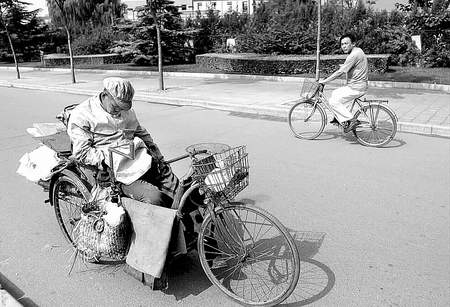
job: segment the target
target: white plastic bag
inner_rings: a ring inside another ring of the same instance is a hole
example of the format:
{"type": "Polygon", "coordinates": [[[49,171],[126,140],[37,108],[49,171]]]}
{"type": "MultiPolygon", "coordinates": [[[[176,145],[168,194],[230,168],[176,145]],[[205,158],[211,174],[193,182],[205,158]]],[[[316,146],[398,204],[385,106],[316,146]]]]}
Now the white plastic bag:
{"type": "Polygon", "coordinates": [[[59,164],[60,160],[57,156],[56,152],[45,145],[41,145],[40,147],[36,149],[29,153],[24,154],[19,161],[19,166],[17,170],[17,173],[25,177],[29,180],[33,182],[37,182],[40,180],[48,180],[50,177],[52,169],[59,164]]]}
{"type": "Polygon", "coordinates": [[[92,196],[89,202],[95,202],[99,205],[99,209],[105,211],[105,213],[102,217],[105,221],[107,223],[112,227],[116,227],[124,221],[125,217],[125,212],[124,208],[116,203],[111,202],[109,196],[111,191],[111,187],[103,188],[97,185],[92,192],[92,196]]]}
{"type": "Polygon", "coordinates": [[[228,167],[226,162],[222,160],[216,160],[215,165],[216,163],[216,168],[211,171],[205,178],[205,182],[208,187],[215,192],[223,191],[230,182],[234,174],[234,170],[229,165],[228,167]]]}

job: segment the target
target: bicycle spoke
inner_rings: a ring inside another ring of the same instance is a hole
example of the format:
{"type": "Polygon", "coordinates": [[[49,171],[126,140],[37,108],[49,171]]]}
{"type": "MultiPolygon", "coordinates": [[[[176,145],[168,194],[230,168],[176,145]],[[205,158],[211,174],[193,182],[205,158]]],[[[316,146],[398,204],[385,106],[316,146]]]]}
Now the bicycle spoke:
{"type": "Polygon", "coordinates": [[[379,105],[376,109],[376,115],[374,117],[374,121],[377,122],[380,109],[379,105]]]}

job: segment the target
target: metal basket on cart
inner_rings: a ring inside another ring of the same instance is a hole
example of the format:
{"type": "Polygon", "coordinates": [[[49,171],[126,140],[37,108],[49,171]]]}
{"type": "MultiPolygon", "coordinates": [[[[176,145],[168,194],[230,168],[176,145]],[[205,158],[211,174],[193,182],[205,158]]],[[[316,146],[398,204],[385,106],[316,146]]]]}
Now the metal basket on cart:
{"type": "Polygon", "coordinates": [[[305,77],[302,82],[300,88],[300,95],[304,100],[309,99],[315,96],[317,93],[319,89],[319,84],[316,80],[310,79],[306,79],[305,77]]]}
{"type": "Polygon", "coordinates": [[[205,158],[195,160],[192,165],[193,167],[193,179],[200,183],[200,191],[204,192],[207,200],[211,201],[216,204],[231,200],[241,191],[248,186],[249,180],[249,171],[248,156],[245,146],[239,146],[219,153],[213,154],[205,158]]]}

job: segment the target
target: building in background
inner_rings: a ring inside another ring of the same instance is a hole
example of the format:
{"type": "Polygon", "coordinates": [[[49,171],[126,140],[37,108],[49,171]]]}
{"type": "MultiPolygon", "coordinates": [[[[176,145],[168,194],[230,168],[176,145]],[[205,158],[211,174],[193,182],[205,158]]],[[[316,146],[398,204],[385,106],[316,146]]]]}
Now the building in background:
{"type": "MultiPolygon", "coordinates": [[[[206,15],[207,11],[211,9],[217,11],[221,15],[235,11],[235,12],[251,14],[253,13],[257,5],[266,0],[234,0],[230,1],[226,0],[173,0],[176,7],[181,14],[182,18],[194,17],[198,14],[203,16],[206,15]]],[[[125,13],[127,18],[131,20],[136,20],[137,16],[137,8],[146,4],[146,0],[122,0],[122,3],[127,4],[127,9],[125,13]]]]}

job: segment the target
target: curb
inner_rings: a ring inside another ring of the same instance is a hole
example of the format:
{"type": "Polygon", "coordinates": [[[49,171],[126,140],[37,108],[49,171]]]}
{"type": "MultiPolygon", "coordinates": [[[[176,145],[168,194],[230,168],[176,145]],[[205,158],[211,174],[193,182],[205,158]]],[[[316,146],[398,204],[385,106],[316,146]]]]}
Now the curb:
{"type": "MultiPolygon", "coordinates": [[[[209,109],[241,113],[245,113],[254,115],[275,117],[282,118],[287,118],[289,108],[277,107],[279,108],[254,105],[245,105],[220,103],[207,100],[196,100],[185,98],[164,97],[161,95],[154,95],[148,94],[144,95],[140,94],[135,94],[135,100],[144,102],[162,104],[180,106],[187,106],[200,107],[209,109]]],[[[446,126],[431,125],[425,124],[420,124],[408,122],[398,122],[397,131],[402,132],[446,137],[450,137],[450,127],[446,126]]],[[[22,84],[15,84],[5,81],[0,80],[0,86],[5,87],[40,90],[45,91],[59,92],[72,94],[91,95],[98,93],[98,90],[92,90],[70,89],[59,87],[22,84]]]]}
{"type": "MultiPolygon", "coordinates": [[[[280,76],[258,75],[233,74],[213,73],[200,73],[178,72],[163,72],[164,76],[171,77],[184,77],[199,78],[222,79],[228,79],[261,80],[283,82],[298,82],[304,79],[313,79],[311,78],[289,76],[280,76]]],[[[425,90],[440,91],[450,93],[450,85],[445,84],[427,83],[397,82],[385,81],[369,81],[369,87],[388,88],[419,89],[425,90]]],[[[107,70],[95,69],[74,69],[78,72],[102,73],[106,74],[148,76],[157,76],[160,74],[155,71],[107,70]]],[[[19,70],[22,71],[41,71],[70,72],[70,69],[64,68],[52,68],[30,67],[24,67],[19,70]]],[[[0,70],[11,70],[15,71],[15,67],[0,66],[0,70]]],[[[334,80],[331,84],[344,85],[344,80],[334,80]]]]}

